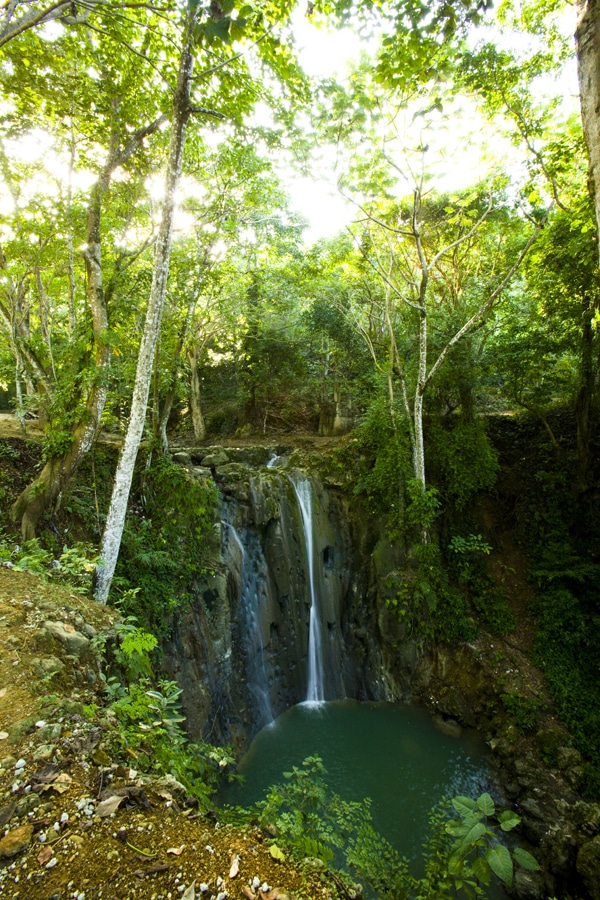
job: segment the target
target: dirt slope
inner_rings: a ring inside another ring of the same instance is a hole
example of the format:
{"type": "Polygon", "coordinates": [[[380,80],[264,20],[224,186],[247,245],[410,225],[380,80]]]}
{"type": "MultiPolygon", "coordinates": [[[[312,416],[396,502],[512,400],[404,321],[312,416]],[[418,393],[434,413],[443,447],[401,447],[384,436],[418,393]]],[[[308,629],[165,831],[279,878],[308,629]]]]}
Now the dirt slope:
{"type": "Polygon", "coordinates": [[[287,897],[324,898],[331,895],[314,870],[296,868],[272,857],[272,839],[258,830],[243,831],[218,825],[218,813],[207,816],[198,812],[197,805],[174,779],[138,774],[133,753],[114,751],[116,723],[102,697],[99,662],[94,650],[94,635],[113,626],[115,612],[29,574],[0,567],[0,896],[36,900],[155,898],[256,898],[262,900],[283,900],[287,897]]]}

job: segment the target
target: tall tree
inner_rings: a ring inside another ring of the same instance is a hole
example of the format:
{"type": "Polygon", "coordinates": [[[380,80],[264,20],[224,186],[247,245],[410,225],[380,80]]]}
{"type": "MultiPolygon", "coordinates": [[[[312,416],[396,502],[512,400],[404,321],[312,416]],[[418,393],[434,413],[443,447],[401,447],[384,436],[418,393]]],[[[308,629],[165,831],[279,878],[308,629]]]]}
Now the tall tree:
{"type": "Polygon", "coordinates": [[[179,61],[177,85],[173,102],[171,122],[171,137],[166,174],[162,216],[155,251],[153,275],[144,331],[139,352],[129,422],[115,477],[112,495],[101,546],[102,563],[97,567],[95,593],[98,602],[106,603],[119,551],[135,463],[144,425],[154,356],[160,328],[168,278],[177,187],[181,173],[187,123],[192,111],[190,98],[194,59],[194,31],[197,20],[197,9],[188,9],[184,26],[183,43],[179,61]]]}
{"type": "MultiPolygon", "coordinates": [[[[101,547],[102,562],[97,568],[95,594],[99,602],[106,603],[118,556],[136,458],[144,426],[153,363],[160,327],[169,271],[176,193],[182,166],[187,124],[192,113],[224,116],[204,107],[196,107],[191,103],[193,70],[198,40],[210,41],[216,38],[226,43],[244,33],[247,22],[242,14],[232,18],[234,2],[212,4],[208,20],[201,21],[203,11],[195,4],[186,9],[178,67],[178,79],[172,107],[171,137],[165,181],[165,190],[160,228],[155,250],[154,269],[145,326],[139,353],[129,423],[117,469],[101,547]]],[[[277,8],[267,2],[260,9],[261,16],[257,19],[258,33],[254,34],[267,61],[286,79],[288,86],[303,85],[285,47],[264,28],[270,18],[272,25],[289,15],[291,8],[285,4],[277,8]]],[[[202,74],[209,75],[229,65],[232,60],[225,60],[202,74]]]]}
{"type": "MultiPolygon", "coordinates": [[[[61,359],[57,353],[62,328],[47,329],[50,311],[42,256],[31,261],[31,253],[5,258],[5,267],[14,273],[21,265],[25,282],[36,286],[39,314],[35,317],[41,340],[25,330],[18,292],[12,291],[13,346],[34,384],[39,384],[44,394],[43,407],[49,430],[44,468],[18,499],[11,511],[26,540],[34,535],[40,518],[65,488],[94,441],[106,401],[111,347],[108,306],[118,273],[116,259],[107,282],[106,261],[107,216],[113,194],[113,180],[117,170],[124,179],[132,177],[132,166],[148,142],[159,137],[164,117],[140,66],[133,67],[121,43],[124,35],[112,31],[98,44],[82,43],[66,34],[58,41],[62,53],[33,31],[10,43],[5,53],[2,87],[6,93],[14,88],[2,126],[7,141],[22,140],[29,127],[50,131],[50,160],[31,174],[50,182],[52,165],[62,166],[61,154],[70,156],[69,177],[73,176],[75,167],[94,172],[95,179],[84,200],[80,193],[74,205],[73,190],[61,184],[62,202],[51,210],[59,228],[50,234],[40,213],[32,217],[31,201],[24,207],[24,198],[15,197],[12,219],[14,233],[39,239],[32,246],[46,247],[45,256],[52,250],[69,283],[68,334],[62,330],[64,353],[61,359]],[[85,267],[85,305],[76,316],[75,301],[77,294],[73,245],[76,230],[85,267]],[[30,61],[35,54],[41,68],[31,68],[30,61]],[[56,401],[63,403],[62,413],[57,416],[56,401]],[[54,74],[50,80],[41,69],[45,67],[54,74]],[[89,117],[90,105],[96,113],[89,117]],[[67,361],[67,342],[71,344],[67,361]]],[[[138,23],[127,21],[127,40],[144,39],[148,32],[138,23]]],[[[4,182],[10,186],[22,168],[5,157],[4,182]]],[[[151,36],[147,46],[157,52],[162,42],[151,36]]],[[[25,198],[33,188],[24,187],[25,198]]]]}
{"type": "MultiPolygon", "coordinates": [[[[412,205],[388,215],[365,210],[369,231],[369,241],[360,240],[362,251],[383,286],[385,320],[389,338],[390,373],[399,379],[412,447],[414,476],[424,490],[427,486],[425,467],[425,443],[423,425],[425,395],[453,350],[475,328],[483,323],[515,275],[542,227],[543,221],[537,224],[510,259],[503,247],[497,260],[484,260],[482,237],[493,206],[492,194],[485,201],[473,194],[452,204],[446,199],[425,198],[419,184],[415,189],[412,205]],[[405,336],[397,337],[398,307],[403,308],[413,323],[400,326],[414,336],[409,346],[405,336]],[[431,348],[431,318],[435,316],[438,347],[431,348]],[[416,372],[407,372],[407,359],[417,359],[416,372]],[[460,286],[458,291],[447,290],[455,279],[460,286]],[[436,215],[444,203],[444,213],[436,215]]],[[[390,396],[390,408],[395,406],[390,396]]]]}
{"type": "Polygon", "coordinates": [[[589,187],[594,205],[597,226],[600,230],[600,4],[595,0],[577,0],[575,5],[577,13],[576,43],[582,124],[589,158],[589,187]]]}

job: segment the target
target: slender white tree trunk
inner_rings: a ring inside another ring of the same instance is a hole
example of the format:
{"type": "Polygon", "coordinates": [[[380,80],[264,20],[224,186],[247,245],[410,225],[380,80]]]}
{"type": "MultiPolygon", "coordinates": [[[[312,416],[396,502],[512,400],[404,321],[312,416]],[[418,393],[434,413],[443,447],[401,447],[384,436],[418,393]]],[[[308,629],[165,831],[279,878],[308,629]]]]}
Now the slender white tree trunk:
{"type": "Polygon", "coordinates": [[[202,412],[200,381],[198,370],[198,360],[197,347],[189,354],[191,372],[190,385],[190,402],[194,435],[196,440],[201,441],[206,438],[206,430],[204,418],[202,412]]]}
{"type": "Polygon", "coordinates": [[[178,84],[173,103],[172,128],[166,176],[162,218],[155,250],[153,277],[144,331],[139,353],[129,423],[117,470],[101,548],[102,564],[97,568],[95,596],[99,602],[106,603],[118,557],[135,463],[144,426],[156,344],[159,335],[169,270],[176,193],[182,166],[186,127],[190,112],[190,91],[193,68],[193,14],[188,19],[179,65],[178,84]]]}
{"type": "MultiPolygon", "coordinates": [[[[163,121],[162,116],[131,135],[124,146],[120,147],[118,119],[114,125],[109,156],[91,192],[87,213],[86,242],[83,252],[87,275],[87,298],[91,316],[94,341],[94,378],[87,397],[85,414],[73,430],[71,444],[63,455],[50,457],[39,474],[23,491],[12,506],[11,515],[13,521],[20,522],[23,540],[34,538],[41,517],[68,484],[95,441],[107,396],[111,348],[108,332],[109,327],[107,301],[103,281],[101,218],[104,204],[114,170],[129,160],[147,137],[155,132],[163,121]]],[[[29,368],[50,395],[51,389],[42,366],[27,349],[27,341],[20,343],[21,355],[27,360],[29,368]]],[[[7,318],[2,303],[0,303],[0,317],[7,318]]]]}
{"type": "Polygon", "coordinates": [[[577,16],[577,29],[576,33],[578,76],[580,91],[580,99],[583,130],[589,158],[589,190],[594,203],[597,226],[600,230],[600,5],[599,0],[576,0],[577,16]]]}
{"type": "Polygon", "coordinates": [[[413,209],[413,231],[421,272],[418,301],[419,319],[419,361],[417,383],[415,388],[414,407],[414,440],[413,457],[415,477],[421,484],[424,491],[426,488],[423,423],[423,399],[427,383],[428,324],[427,295],[429,276],[429,267],[422,244],[418,221],[421,197],[420,191],[416,191],[413,209]]]}

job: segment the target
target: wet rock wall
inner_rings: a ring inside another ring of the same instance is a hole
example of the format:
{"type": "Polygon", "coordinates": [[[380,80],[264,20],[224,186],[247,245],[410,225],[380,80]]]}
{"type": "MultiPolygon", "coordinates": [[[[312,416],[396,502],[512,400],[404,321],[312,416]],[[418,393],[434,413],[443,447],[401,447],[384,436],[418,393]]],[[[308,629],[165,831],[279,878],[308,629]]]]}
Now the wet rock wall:
{"type": "Polygon", "coordinates": [[[173,623],[173,635],[165,646],[165,670],[180,683],[191,738],[232,743],[241,751],[267,720],[306,698],[309,626],[311,599],[305,532],[290,473],[309,480],[312,505],[313,574],[321,621],[325,699],[400,699],[408,696],[418,650],[386,605],[386,573],[403,565],[402,552],[385,542],[364,509],[336,489],[325,487],[315,474],[297,469],[293,455],[269,467],[274,455],[269,448],[245,450],[204,449],[175,455],[193,478],[214,478],[222,495],[219,518],[214,527],[215,551],[218,557],[214,575],[194,585],[194,604],[173,623]]]}

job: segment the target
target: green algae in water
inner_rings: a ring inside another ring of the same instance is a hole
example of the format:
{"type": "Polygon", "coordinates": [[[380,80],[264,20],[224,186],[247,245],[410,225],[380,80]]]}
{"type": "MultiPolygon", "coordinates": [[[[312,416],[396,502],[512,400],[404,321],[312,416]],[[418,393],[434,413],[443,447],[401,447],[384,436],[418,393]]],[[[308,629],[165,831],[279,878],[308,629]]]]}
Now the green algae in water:
{"type": "MultiPolygon", "coordinates": [[[[456,738],[442,733],[424,708],[416,705],[383,703],[362,703],[345,700],[318,704],[304,704],[291,708],[258,734],[238,766],[238,772],[245,777],[245,783],[228,785],[221,794],[222,803],[247,807],[263,798],[271,785],[284,781],[284,774],[310,756],[320,756],[328,773],[327,780],[331,789],[348,801],[371,797],[374,827],[404,856],[414,863],[415,874],[419,874],[418,864],[428,832],[428,814],[445,797],[450,798],[459,794],[476,797],[485,790],[493,792],[485,744],[467,732],[456,738]]],[[[500,888],[493,896],[505,897],[500,888]]]]}

